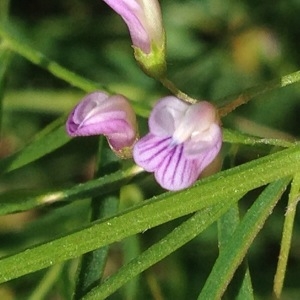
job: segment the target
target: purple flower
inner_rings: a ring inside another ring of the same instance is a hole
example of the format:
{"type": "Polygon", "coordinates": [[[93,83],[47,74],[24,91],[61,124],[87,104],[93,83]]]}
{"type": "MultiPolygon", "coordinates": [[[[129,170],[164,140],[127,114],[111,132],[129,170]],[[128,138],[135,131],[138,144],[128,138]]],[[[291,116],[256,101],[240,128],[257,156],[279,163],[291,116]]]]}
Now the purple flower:
{"type": "Polygon", "coordinates": [[[164,44],[164,30],[163,32],[161,13],[159,4],[157,0],[102,0],[105,2],[123,18],[128,27],[132,40],[134,46],[141,49],[145,53],[149,54],[151,50],[151,43],[153,42],[158,44],[160,43],[164,44]]]}
{"type": "Polygon", "coordinates": [[[191,105],[184,102],[173,96],[168,96],[160,100],[155,106],[149,118],[149,126],[150,132],[136,143],[134,147],[133,154],[135,162],[149,172],[153,172],[158,183],[164,188],[170,190],[178,190],[186,188],[190,186],[196,181],[203,169],[212,162],[220,150],[222,142],[222,135],[217,116],[215,107],[209,103],[204,101],[191,105]]]}
{"type": "Polygon", "coordinates": [[[130,33],[133,45],[135,57],[144,71],[149,75],[154,77],[158,77],[164,74],[166,68],[165,57],[165,35],[162,23],[162,17],[159,2],[156,0],[102,0],[105,2],[115,11],[121,16],[127,25],[130,33]]]}
{"type": "Polygon", "coordinates": [[[119,156],[123,158],[131,157],[132,148],[137,138],[136,125],[136,119],[135,114],[128,101],[123,95],[116,95],[110,96],[103,92],[93,92],[85,97],[73,110],[70,114],[67,121],[66,126],[67,133],[71,136],[76,136],[105,135],[112,150],[119,156]]]}

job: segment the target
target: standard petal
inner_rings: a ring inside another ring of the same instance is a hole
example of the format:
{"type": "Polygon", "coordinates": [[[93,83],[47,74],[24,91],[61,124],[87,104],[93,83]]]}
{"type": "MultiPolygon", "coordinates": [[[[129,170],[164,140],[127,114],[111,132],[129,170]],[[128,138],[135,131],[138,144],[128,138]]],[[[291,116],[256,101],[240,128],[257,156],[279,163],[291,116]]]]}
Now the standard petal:
{"type": "Polygon", "coordinates": [[[188,187],[192,185],[196,181],[200,174],[199,167],[197,160],[189,159],[185,157],[183,149],[183,145],[178,145],[172,149],[164,159],[162,164],[155,170],[155,177],[158,183],[165,189],[174,191],[183,189],[188,187]]]}
{"type": "Polygon", "coordinates": [[[161,138],[149,133],[138,141],[135,145],[133,151],[133,157],[136,163],[147,171],[151,172],[155,171],[158,166],[162,164],[165,158],[172,149],[170,145],[171,138],[169,137],[161,138]]]}
{"type": "Polygon", "coordinates": [[[161,99],[154,107],[149,118],[149,126],[150,132],[158,136],[164,137],[165,136],[172,136],[175,130],[178,126],[183,118],[186,111],[190,105],[184,102],[173,96],[169,96],[161,99]]]}

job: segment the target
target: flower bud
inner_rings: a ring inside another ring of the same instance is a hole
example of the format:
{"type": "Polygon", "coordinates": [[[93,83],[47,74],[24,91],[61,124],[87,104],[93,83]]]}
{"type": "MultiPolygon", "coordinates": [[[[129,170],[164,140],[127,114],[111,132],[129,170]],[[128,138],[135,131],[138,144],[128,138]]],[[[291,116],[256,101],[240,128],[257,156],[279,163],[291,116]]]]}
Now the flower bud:
{"type": "Polygon", "coordinates": [[[150,76],[158,79],[164,75],[166,70],[165,51],[165,35],[162,23],[162,18],[159,3],[157,0],[102,0],[105,2],[122,17],[125,22],[126,23],[130,33],[133,45],[135,58],[138,62],[145,73],[150,76]]]}
{"type": "Polygon", "coordinates": [[[105,135],[112,150],[121,158],[128,158],[132,156],[132,148],[137,139],[137,132],[136,117],[134,112],[127,99],[121,95],[116,95],[110,96],[103,92],[93,92],[85,97],[73,110],[69,116],[66,125],[67,133],[71,136],[76,136],[105,135]]]}

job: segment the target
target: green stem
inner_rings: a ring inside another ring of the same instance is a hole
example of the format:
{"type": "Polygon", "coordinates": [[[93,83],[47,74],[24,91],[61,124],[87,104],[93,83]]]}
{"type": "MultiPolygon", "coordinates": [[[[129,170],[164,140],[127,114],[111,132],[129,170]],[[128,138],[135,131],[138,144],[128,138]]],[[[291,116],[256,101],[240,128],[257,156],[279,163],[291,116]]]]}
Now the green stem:
{"type": "Polygon", "coordinates": [[[27,300],[39,300],[46,299],[46,297],[49,292],[53,286],[62,270],[64,264],[56,264],[58,265],[51,267],[42,280],[37,286],[35,290],[30,296],[27,300]]]}
{"type": "MultiPolygon", "coordinates": [[[[235,276],[231,282],[230,288],[227,291],[227,297],[230,299],[239,299],[243,300],[248,299],[254,299],[253,295],[253,291],[250,274],[246,261],[244,261],[242,265],[237,271],[235,276]]],[[[222,217],[218,219],[218,237],[219,249],[220,253],[226,249],[226,245],[230,240],[234,234],[234,232],[240,223],[238,203],[234,203],[230,208],[222,217]]]]}
{"type": "Polygon", "coordinates": [[[40,52],[35,50],[28,45],[23,41],[11,34],[9,28],[0,23],[0,36],[4,41],[7,45],[11,51],[17,53],[31,62],[45,69],[56,77],[61,79],[65,81],[71,85],[76,87],[84,91],[89,92],[99,89],[108,91],[108,88],[95,83],[80,76],[64,68],[55,62],[51,60],[44,55],[40,52]]]}
{"type": "Polygon", "coordinates": [[[7,70],[11,60],[11,53],[8,49],[0,44],[0,132],[1,134],[2,123],[3,107],[3,103],[5,87],[7,70]]]}
{"type": "Polygon", "coordinates": [[[282,236],[281,245],[276,274],[275,274],[273,290],[276,297],[280,299],[286,272],[286,270],[291,243],[293,231],[293,227],[295,218],[296,210],[297,203],[299,202],[300,192],[300,173],[296,173],[293,179],[289,196],[289,198],[284,224],[282,236]]]}
{"type": "MultiPolygon", "coordinates": [[[[85,254],[81,259],[78,271],[77,282],[73,298],[75,300],[80,299],[94,287],[99,284],[103,274],[108,253],[109,247],[105,246],[85,254]]],[[[119,189],[117,189],[110,193],[105,193],[105,195],[100,197],[98,196],[91,199],[91,209],[90,207],[91,214],[90,221],[92,222],[112,215],[117,212],[119,203],[119,189]]],[[[97,166],[96,177],[110,174],[120,168],[119,159],[106,148],[104,144],[104,137],[100,137],[99,142],[98,161],[97,166]]]]}
{"type": "Polygon", "coordinates": [[[295,142],[285,140],[281,139],[271,138],[265,138],[257,137],[253,136],[233,130],[225,128],[223,128],[223,142],[226,142],[234,144],[242,144],[254,146],[258,144],[262,144],[267,145],[281,147],[286,148],[295,145],[295,142]]]}
{"type": "Polygon", "coordinates": [[[198,102],[197,100],[192,98],[177,88],[174,83],[165,77],[163,77],[159,79],[161,83],[177,97],[182,100],[190,104],[194,104],[198,102]]]}
{"type": "Polygon", "coordinates": [[[238,107],[249,102],[253,98],[259,95],[261,95],[269,91],[274,89],[288,86],[295,83],[300,82],[300,71],[298,71],[284,76],[279,79],[273,80],[262,85],[250,88],[237,95],[231,95],[219,100],[218,102],[219,112],[219,117],[224,117],[238,107]]]}
{"type": "Polygon", "coordinates": [[[112,174],[108,175],[80,184],[68,189],[54,191],[36,195],[26,194],[29,191],[19,191],[4,193],[0,196],[0,215],[2,215],[24,211],[43,206],[56,202],[71,201],[88,198],[95,196],[99,196],[115,190],[143,170],[135,166],[134,166],[124,170],[120,170],[112,174]]]}

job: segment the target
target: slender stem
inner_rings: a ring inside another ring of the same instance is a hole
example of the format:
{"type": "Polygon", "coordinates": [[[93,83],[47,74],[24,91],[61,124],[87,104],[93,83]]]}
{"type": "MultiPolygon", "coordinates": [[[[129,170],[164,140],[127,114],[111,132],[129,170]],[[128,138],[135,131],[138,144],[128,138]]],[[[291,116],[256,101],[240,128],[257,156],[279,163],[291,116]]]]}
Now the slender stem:
{"type": "MultiPolygon", "coordinates": [[[[234,234],[240,223],[240,218],[239,207],[238,203],[233,203],[226,213],[219,218],[217,222],[218,228],[218,240],[219,254],[226,250],[226,246],[234,234]]],[[[246,259],[244,259],[241,266],[237,270],[236,274],[231,282],[231,284],[227,290],[227,294],[225,298],[248,299],[253,299],[253,291],[250,273],[246,259]]],[[[225,159],[224,164],[224,168],[230,168],[234,167],[234,163],[231,155],[225,159]]]]}
{"type": "Polygon", "coordinates": [[[9,64],[11,60],[11,52],[3,45],[1,45],[0,50],[0,131],[1,133],[2,122],[3,104],[4,94],[6,82],[6,76],[9,64]]]}
{"type": "Polygon", "coordinates": [[[33,293],[29,296],[28,300],[38,300],[45,299],[47,295],[57,280],[58,277],[61,272],[64,265],[65,264],[58,264],[49,269],[49,270],[46,274],[42,280],[37,286],[33,293]]]}
{"type": "MultiPolygon", "coordinates": [[[[100,282],[101,278],[103,275],[108,253],[109,247],[108,245],[94,250],[83,255],[80,261],[77,278],[77,282],[73,298],[75,300],[80,299],[100,282]]],[[[116,213],[118,209],[119,199],[119,189],[105,194],[104,196],[97,196],[91,199],[91,203],[90,212],[91,212],[90,221],[91,222],[110,216],[116,213]]],[[[108,175],[120,168],[119,159],[107,149],[104,143],[104,137],[102,136],[99,140],[99,144],[97,168],[95,175],[96,177],[101,176],[108,175]]]]}
{"type": "Polygon", "coordinates": [[[243,133],[232,130],[227,128],[223,128],[223,142],[226,142],[234,144],[239,144],[252,145],[252,146],[260,144],[281,147],[285,148],[292,147],[297,142],[294,142],[286,140],[274,138],[264,138],[253,136],[243,133]]]}
{"type": "Polygon", "coordinates": [[[31,62],[45,69],[58,78],[62,79],[70,84],[87,92],[90,92],[97,89],[100,89],[108,91],[107,87],[99,85],[76,74],[61,66],[48,58],[40,52],[32,48],[20,39],[11,34],[9,28],[3,24],[0,24],[0,36],[4,41],[7,45],[11,51],[17,53],[31,62]]]}
{"type": "Polygon", "coordinates": [[[196,99],[192,98],[177,88],[174,83],[165,77],[159,79],[161,83],[177,97],[182,100],[188,103],[193,104],[197,103],[198,102],[196,99]]]}
{"type": "Polygon", "coordinates": [[[284,87],[295,83],[300,82],[300,71],[298,71],[284,76],[279,79],[273,80],[262,85],[250,88],[241,93],[237,95],[231,95],[219,100],[218,102],[219,110],[219,116],[224,117],[238,107],[249,102],[253,98],[274,89],[284,87]]]}
{"type": "Polygon", "coordinates": [[[274,280],[273,290],[276,297],[280,300],[281,296],[282,290],[285,277],[288,258],[288,255],[290,250],[294,223],[297,203],[299,202],[300,192],[300,173],[297,173],[294,177],[292,182],[291,189],[289,196],[288,206],[286,212],[281,243],[281,247],[279,257],[277,268],[274,280]]]}

